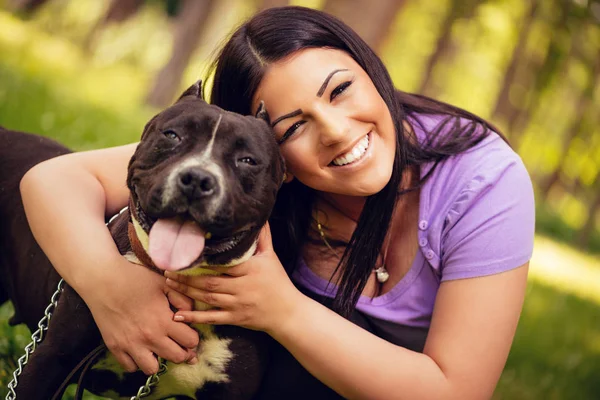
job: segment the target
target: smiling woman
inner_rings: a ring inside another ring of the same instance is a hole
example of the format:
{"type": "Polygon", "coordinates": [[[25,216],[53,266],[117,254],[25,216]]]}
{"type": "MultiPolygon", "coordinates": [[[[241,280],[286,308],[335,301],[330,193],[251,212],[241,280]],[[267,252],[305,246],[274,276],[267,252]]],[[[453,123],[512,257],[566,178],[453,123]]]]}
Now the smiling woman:
{"type": "Polygon", "coordinates": [[[86,299],[111,350],[124,365],[151,371],[156,367],[153,353],[168,358],[174,353],[173,341],[163,327],[170,309],[156,305],[163,294],[179,292],[213,307],[210,311],[178,311],[173,319],[185,322],[236,325],[269,333],[277,342],[258,398],[367,398],[372,399],[487,398],[492,395],[510,348],[522,306],[533,239],[533,194],[529,177],[521,161],[495,128],[470,112],[429,98],[397,91],[380,59],[351,29],[330,15],[304,7],[271,8],[254,16],[235,31],[215,61],[211,102],[227,110],[246,115],[255,114],[262,101],[286,165],[286,177],[268,224],[262,230],[256,253],[247,261],[232,268],[215,268],[222,276],[185,277],[167,272],[166,287],[145,285],[150,279],[141,275],[123,280],[123,273],[111,265],[118,259],[104,240],[101,256],[81,239],[103,235],[102,214],[119,208],[126,201],[121,184],[132,148],[109,149],[57,161],[38,169],[23,181],[23,195],[33,231],[59,271],[86,299]],[[119,298],[135,292],[136,315],[104,294],[107,290],[119,298]],[[61,224],[48,226],[48,216],[60,218],[61,224]],[[81,243],[76,252],[60,243],[81,243]],[[84,233],[76,229],[83,221],[90,228],[84,233]],[[70,194],[68,203],[54,191],[70,194]]]}
{"type": "Polygon", "coordinates": [[[281,146],[281,151],[288,165],[288,174],[297,178],[306,185],[316,190],[353,196],[368,196],[379,192],[390,179],[396,147],[396,136],[392,119],[388,108],[368,75],[347,52],[331,49],[316,48],[301,50],[270,66],[253,97],[253,108],[257,107],[260,100],[265,102],[269,115],[278,117],[271,123],[281,146]],[[280,88],[285,88],[287,95],[282,95],[280,88]]]}

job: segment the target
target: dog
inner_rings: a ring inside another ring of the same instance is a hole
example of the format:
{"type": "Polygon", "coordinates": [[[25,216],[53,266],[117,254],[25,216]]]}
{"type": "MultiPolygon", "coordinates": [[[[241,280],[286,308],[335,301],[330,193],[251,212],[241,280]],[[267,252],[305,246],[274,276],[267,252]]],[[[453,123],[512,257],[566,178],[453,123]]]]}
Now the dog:
{"type": "MultiPolygon", "coordinates": [[[[262,104],[255,116],[244,116],[226,111],[203,101],[200,80],[184,92],[172,106],[159,113],[146,124],[139,144],[129,164],[127,182],[130,192],[129,207],[109,224],[109,229],[121,254],[132,262],[146,265],[160,273],[166,268],[184,274],[211,273],[209,266],[229,266],[241,263],[253,255],[260,230],[268,220],[283,179],[285,166],[262,104]],[[177,230],[185,230],[196,239],[182,244],[177,230]]],[[[48,138],[0,129],[0,272],[3,277],[0,292],[0,302],[11,300],[16,310],[10,324],[24,323],[35,331],[60,277],[37,244],[29,228],[20,198],[19,183],[26,171],[40,162],[71,151],[48,138]]],[[[200,337],[197,364],[171,364],[147,399],[157,399],[178,396],[207,399],[250,399],[258,390],[267,360],[269,338],[266,334],[233,326],[195,325],[200,337]]],[[[46,337],[30,358],[20,377],[16,390],[17,398],[31,400],[61,396],[65,381],[81,360],[102,344],[101,336],[87,306],[72,288],[66,285],[53,314],[46,337]]],[[[126,373],[107,350],[103,350],[85,375],[81,385],[93,393],[113,398],[132,397],[147,378],[140,372],[126,373]]],[[[208,305],[196,302],[195,309],[207,309],[208,305]]]]}

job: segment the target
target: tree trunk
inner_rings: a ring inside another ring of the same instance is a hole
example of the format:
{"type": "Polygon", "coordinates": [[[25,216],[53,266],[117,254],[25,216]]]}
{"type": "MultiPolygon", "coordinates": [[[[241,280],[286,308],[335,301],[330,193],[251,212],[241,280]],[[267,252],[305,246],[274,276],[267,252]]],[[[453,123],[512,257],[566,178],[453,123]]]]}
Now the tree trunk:
{"type": "Polygon", "coordinates": [[[154,85],[146,99],[147,104],[157,107],[163,107],[169,104],[174,98],[179,88],[184,71],[200,41],[202,31],[207,21],[211,9],[217,0],[184,0],[181,9],[174,22],[173,46],[171,58],[161,71],[156,76],[154,85]]]}
{"type": "Polygon", "coordinates": [[[82,46],[87,53],[89,54],[93,53],[99,33],[108,25],[111,23],[121,23],[134,16],[143,6],[144,0],[112,0],[104,15],[98,20],[87,34],[83,42],[82,46]]]}
{"type": "Polygon", "coordinates": [[[259,11],[264,10],[269,8],[286,6],[289,5],[289,0],[260,0],[259,2],[258,9],[259,11]]]}
{"type": "Polygon", "coordinates": [[[584,248],[588,246],[593,232],[596,225],[596,216],[599,211],[600,213],[600,184],[597,183],[600,182],[600,179],[597,178],[595,189],[596,194],[588,210],[588,217],[584,225],[579,232],[577,236],[577,244],[584,248]]]}
{"type": "MultiPolygon", "coordinates": [[[[540,97],[548,85],[552,83],[554,77],[566,68],[572,53],[573,45],[571,45],[567,54],[564,53],[562,42],[562,32],[569,31],[568,22],[572,4],[569,2],[560,2],[560,11],[558,20],[553,22],[551,27],[552,32],[556,32],[551,38],[548,50],[543,58],[530,61],[527,65],[523,72],[518,74],[517,79],[518,83],[526,89],[526,93],[522,95],[526,100],[521,104],[511,106],[506,116],[511,142],[514,148],[518,148],[523,135],[524,127],[535,109],[540,103],[540,97]]],[[[576,35],[570,34],[572,44],[576,43],[576,35]]]]}
{"type": "Polygon", "coordinates": [[[39,8],[45,4],[49,0],[10,0],[8,3],[8,8],[14,12],[18,12],[22,13],[26,15],[30,15],[36,12],[39,8]]]}
{"type": "Polygon", "coordinates": [[[561,147],[561,152],[559,160],[552,174],[545,180],[541,186],[541,192],[546,201],[550,190],[561,178],[564,165],[567,160],[568,151],[571,146],[573,141],[586,130],[581,128],[586,120],[586,116],[590,116],[591,122],[589,125],[594,126],[598,123],[598,107],[594,102],[594,92],[600,80],[600,59],[597,59],[589,78],[587,86],[577,101],[575,109],[575,115],[571,124],[567,130],[566,136],[561,147]]]}
{"type": "Polygon", "coordinates": [[[434,52],[429,58],[425,69],[423,81],[421,83],[418,93],[435,97],[435,94],[439,91],[434,82],[434,70],[441,60],[451,60],[456,50],[455,43],[453,43],[451,32],[454,24],[457,19],[464,18],[468,19],[472,17],[476,10],[479,0],[456,0],[449,6],[449,10],[440,30],[434,52]]]}
{"type": "Polygon", "coordinates": [[[530,34],[538,7],[538,0],[532,0],[532,4],[528,12],[522,22],[522,28],[519,32],[519,36],[517,40],[517,45],[514,47],[510,62],[503,79],[502,88],[498,98],[492,115],[494,120],[501,119],[507,115],[512,106],[510,100],[510,89],[515,81],[517,76],[517,72],[519,68],[526,68],[529,61],[525,54],[526,45],[530,34]]]}
{"type": "Polygon", "coordinates": [[[362,39],[366,41],[369,46],[377,52],[381,47],[398,12],[406,2],[406,0],[380,0],[376,2],[369,0],[327,0],[323,8],[324,11],[337,17],[357,32],[362,39]]]}

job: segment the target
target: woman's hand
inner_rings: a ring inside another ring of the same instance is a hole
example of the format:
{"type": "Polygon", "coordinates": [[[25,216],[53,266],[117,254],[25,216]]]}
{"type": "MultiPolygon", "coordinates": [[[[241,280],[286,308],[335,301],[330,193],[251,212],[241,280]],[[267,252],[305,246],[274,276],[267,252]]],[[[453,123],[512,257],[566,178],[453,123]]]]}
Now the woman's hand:
{"type": "Polygon", "coordinates": [[[127,371],[132,372],[139,368],[146,374],[155,373],[158,369],[158,362],[155,355],[177,363],[186,362],[195,362],[195,350],[199,340],[197,332],[185,324],[173,320],[173,312],[169,306],[169,302],[178,310],[191,310],[192,303],[190,299],[168,288],[165,284],[165,278],[145,267],[121,259],[120,274],[104,281],[96,282],[97,290],[87,291],[86,301],[100,330],[105,344],[118,361],[127,371]]]}
{"type": "Polygon", "coordinates": [[[273,249],[270,230],[267,223],[260,232],[256,254],[247,261],[237,266],[212,268],[224,275],[186,276],[171,272],[165,273],[169,287],[196,300],[206,303],[216,308],[205,311],[178,311],[175,315],[175,320],[196,323],[236,325],[255,330],[260,330],[272,334],[273,330],[283,325],[287,319],[292,318],[303,296],[293,285],[280,262],[273,249]]]}

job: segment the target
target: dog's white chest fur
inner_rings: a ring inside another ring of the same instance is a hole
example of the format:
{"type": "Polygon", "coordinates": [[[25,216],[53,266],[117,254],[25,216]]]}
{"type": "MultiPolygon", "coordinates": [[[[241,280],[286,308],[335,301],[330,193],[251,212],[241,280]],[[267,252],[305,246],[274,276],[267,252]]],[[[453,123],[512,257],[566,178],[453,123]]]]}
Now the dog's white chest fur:
{"type": "MultiPolygon", "coordinates": [[[[198,362],[193,365],[185,363],[181,364],[167,363],[167,372],[160,376],[158,385],[154,387],[147,399],[159,399],[178,394],[195,398],[196,391],[208,382],[227,383],[229,379],[226,370],[234,355],[229,348],[230,339],[219,338],[211,325],[202,324],[193,326],[201,335],[200,343],[197,352],[198,362]]],[[[93,369],[110,370],[122,379],[125,373],[112,354],[108,353],[106,357],[95,364],[93,369]]],[[[245,255],[231,263],[234,265],[242,262],[249,258],[256,251],[256,243],[254,243],[245,255]]],[[[188,275],[194,275],[215,273],[214,271],[201,268],[194,268],[187,271],[188,275]]],[[[204,310],[212,308],[204,303],[195,301],[194,310],[204,310]]],[[[133,253],[128,253],[124,257],[129,261],[138,264],[142,264],[133,253]]],[[[143,237],[142,245],[147,244],[147,238],[143,237]]],[[[114,398],[114,393],[104,393],[105,397],[110,395],[114,398]]],[[[127,400],[130,397],[122,397],[127,400]]]]}
{"type": "Polygon", "coordinates": [[[230,339],[221,339],[214,335],[211,337],[203,337],[197,353],[199,362],[193,365],[168,363],[168,369],[167,373],[161,376],[159,383],[148,398],[151,399],[155,398],[159,399],[174,394],[183,394],[195,399],[195,391],[208,382],[228,382],[229,378],[226,373],[226,368],[233,357],[233,353],[229,349],[230,339]]]}
{"type": "MultiPolygon", "coordinates": [[[[158,385],[154,387],[147,399],[159,399],[178,394],[195,398],[196,390],[208,382],[217,382],[224,383],[229,381],[226,371],[227,366],[233,357],[233,353],[229,349],[230,339],[222,339],[213,334],[203,336],[197,352],[198,362],[193,365],[185,363],[181,364],[167,363],[167,372],[160,376],[158,385]]],[[[110,370],[122,378],[125,373],[111,353],[107,353],[106,357],[94,365],[93,369],[110,370]]],[[[114,393],[102,393],[111,398],[115,398],[114,393]]],[[[130,397],[123,397],[124,400],[130,397]]]]}

